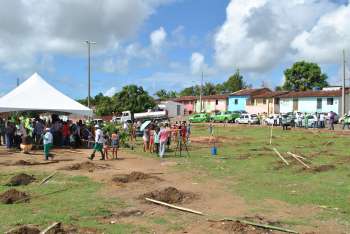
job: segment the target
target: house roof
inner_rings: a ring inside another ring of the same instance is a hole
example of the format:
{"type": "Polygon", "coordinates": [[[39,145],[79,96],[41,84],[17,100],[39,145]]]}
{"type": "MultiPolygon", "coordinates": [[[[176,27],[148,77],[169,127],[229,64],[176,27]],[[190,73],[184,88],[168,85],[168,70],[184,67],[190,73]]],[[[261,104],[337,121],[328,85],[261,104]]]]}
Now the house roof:
{"type": "MultiPolygon", "coordinates": [[[[342,95],[342,89],[338,89],[340,90],[333,90],[329,91],[321,90],[313,91],[315,90],[301,91],[296,91],[290,92],[286,94],[280,96],[281,98],[285,98],[304,97],[338,97],[342,95]]],[[[349,88],[346,88],[346,93],[349,93],[349,88]]]]}
{"type": "Polygon", "coordinates": [[[202,100],[217,99],[227,99],[228,97],[228,95],[224,94],[219,94],[221,95],[216,95],[202,96],[202,100]]]}
{"type": "Polygon", "coordinates": [[[276,91],[272,92],[267,92],[260,94],[252,96],[255,98],[270,98],[279,97],[288,93],[288,91],[276,91]]]}
{"type": "Polygon", "coordinates": [[[248,88],[249,89],[243,89],[235,92],[229,95],[232,96],[251,96],[261,94],[267,92],[271,92],[271,90],[267,88],[252,89],[248,88]]]}
{"type": "Polygon", "coordinates": [[[171,100],[177,102],[184,101],[193,101],[197,99],[197,97],[195,96],[181,96],[183,97],[179,97],[171,100]]]}

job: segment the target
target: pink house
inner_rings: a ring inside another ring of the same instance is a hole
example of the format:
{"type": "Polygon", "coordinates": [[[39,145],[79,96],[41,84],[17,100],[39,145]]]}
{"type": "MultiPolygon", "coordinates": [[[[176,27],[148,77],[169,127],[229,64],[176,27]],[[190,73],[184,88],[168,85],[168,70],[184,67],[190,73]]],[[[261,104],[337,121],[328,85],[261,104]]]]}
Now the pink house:
{"type": "Polygon", "coordinates": [[[197,98],[198,97],[192,96],[183,96],[172,100],[174,101],[183,104],[185,107],[185,114],[191,114],[195,112],[195,105],[197,98]]]}

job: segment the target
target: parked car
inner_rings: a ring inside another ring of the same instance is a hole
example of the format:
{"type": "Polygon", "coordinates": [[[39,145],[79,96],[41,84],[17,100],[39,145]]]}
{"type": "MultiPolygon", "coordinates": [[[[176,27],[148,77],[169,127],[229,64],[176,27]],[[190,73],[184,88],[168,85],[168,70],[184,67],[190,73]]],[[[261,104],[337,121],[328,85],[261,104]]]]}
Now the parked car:
{"type": "Polygon", "coordinates": [[[208,114],[202,113],[200,114],[195,114],[189,117],[189,122],[194,123],[208,122],[209,120],[210,119],[208,114]]]}
{"type": "Polygon", "coordinates": [[[257,115],[255,114],[242,114],[240,117],[235,120],[235,123],[240,124],[259,124],[259,120],[257,115]]]}
{"type": "Polygon", "coordinates": [[[234,122],[237,117],[238,119],[239,115],[240,114],[236,113],[227,111],[225,112],[218,112],[214,113],[211,117],[211,120],[214,122],[234,122]]]}
{"type": "Polygon", "coordinates": [[[302,127],[305,127],[306,126],[306,122],[307,122],[307,126],[308,128],[312,128],[316,127],[317,122],[317,118],[313,115],[307,115],[303,117],[302,122],[302,127]],[[305,118],[307,118],[307,121],[305,121],[305,118]]]}

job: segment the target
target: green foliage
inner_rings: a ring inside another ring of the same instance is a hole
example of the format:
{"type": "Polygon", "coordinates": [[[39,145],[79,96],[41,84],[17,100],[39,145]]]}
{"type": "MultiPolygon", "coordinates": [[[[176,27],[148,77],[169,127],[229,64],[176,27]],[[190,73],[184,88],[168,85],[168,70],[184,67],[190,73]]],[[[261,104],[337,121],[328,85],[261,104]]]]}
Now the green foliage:
{"type": "MultiPolygon", "coordinates": [[[[203,86],[202,95],[211,95],[225,93],[230,93],[249,87],[244,81],[243,77],[239,71],[238,69],[233,75],[228,78],[228,80],[222,83],[215,84],[208,82],[206,82],[203,86]]],[[[201,89],[200,85],[196,85],[194,86],[188,87],[179,92],[179,96],[199,96],[200,94],[200,89],[201,89]]]]}
{"type": "Polygon", "coordinates": [[[135,113],[145,111],[145,110],[153,108],[155,105],[154,99],[150,96],[149,96],[148,92],[144,90],[141,86],[131,85],[130,85],[123,87],[123,89],[118,93],[117,93],[113,96],[114,104],[115,104],[114,108],[116,112],[121,112],[126,110],[130,110],[130,111],[135,113]]]}
{"type": "Polygon", "coordinates": [[[221,92],[228,92],[230,93],[235,92],[242,89],[247,88],[247,84],[244,82],[243,77],[240,73],[240,71],[238,70],[231,76],[230,76],[228,80],[221,85],[219,85],[219,88],[222,89],[221,92]]]}
{"type": "Polygon", "coordinates": [[[161,100],[166,100],[171,98],[175,98],[177,97],[177,93],[174,91],[167,91],[164,89],[162,89],[158,91],[154,94],[161,100]]]}
{"type": "MultiPolygon", "coordinates": [[[[114,112],[119,113],[123,111],[129,110],[133,112],[141,112],[154,107],[155,105],[154,99],[141,87],[134,85],[130,85],[124,87],[121,91],[117,93],[112,97],[105,96],[101,93],[90,99],[91,106],[94,106],[96,115],[101,116],[110,115],[114,112]]],[[[84,105],[87,105],[87,99],[82,99],[77,101],[84,105]]],[[[169,95],[175,95],[171,92],[168,92],[169,95]]]]}
{"type": "Polygon", "coordinates": [[[293,64],[291,68],[286,69],[284,72],[285,78],[285,82],[283,86],[283,90],[290,90],[301,91],[310,90],[316,87],[318,88],[322,88],[328,85],[327,80],[327,75],[321,72],[321,70],[318,64],[302,61],[293,64]]]}

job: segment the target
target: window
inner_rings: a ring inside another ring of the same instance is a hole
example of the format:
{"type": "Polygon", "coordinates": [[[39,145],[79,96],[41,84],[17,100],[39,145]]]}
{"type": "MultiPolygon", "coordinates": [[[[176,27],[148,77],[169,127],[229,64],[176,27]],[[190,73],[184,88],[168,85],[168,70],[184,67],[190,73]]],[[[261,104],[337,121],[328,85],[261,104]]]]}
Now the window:
{"type": "Polygon", "coordinates": [[[263,104],[266,104],[266,99],[263,99],[263,104]]]}
{"type": "Polygon", "coordinates": [[[333,105],[334,99],[332,98],[327,98],[327,105],[333,105]]]}
{"type": "Polygon", "coordinates": [[[275,104],[278,104],[276,105],[280,104],[280,99],[278,98],[275,99],[275,104]]]}
{"type": "Polygon", "coordinates": [[[317,108],[318,110],[322,109],[322,98],[317,98],[317,108]]]}
{"type": "Polygon", "coordinates": [[[235,105],[238,105],[238,99],[235,99],[234,102],[235,105]]]}
{"type": "Polygon", "coordinates": [[[215,103],[217,104],[215,105],[218,105],[219,101],[217,99],[215,103]]]}

